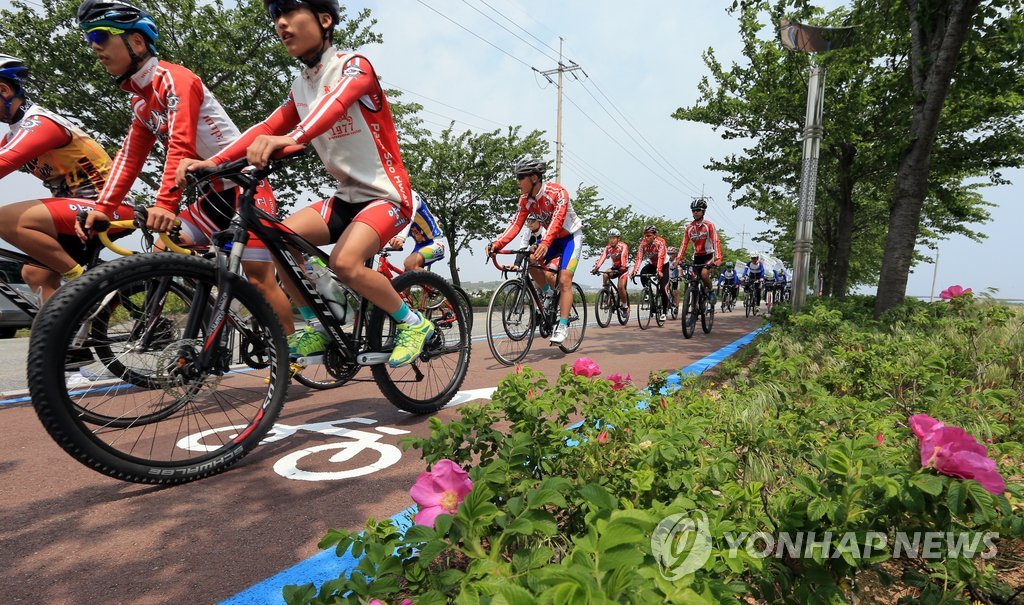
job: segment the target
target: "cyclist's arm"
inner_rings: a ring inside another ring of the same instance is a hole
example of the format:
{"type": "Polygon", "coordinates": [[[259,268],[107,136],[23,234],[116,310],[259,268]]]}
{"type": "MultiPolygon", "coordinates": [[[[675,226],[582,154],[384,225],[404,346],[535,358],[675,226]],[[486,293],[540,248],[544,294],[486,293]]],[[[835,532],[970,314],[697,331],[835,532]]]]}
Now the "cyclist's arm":
{"type": "Polygon", "coordinates": [[[712,263],[718,264],[723,259],[720,242],[717,231],[717,229],[714,225],[709,223],[709,234],[713,247],[713,254],[712,263]]]}
{"type": "Polygon", "coordinates": [[[656,273],[662,273],[665,261],[665,258],[667,253],[667,249],[665,241],[663,239],[659,239],[656,244],[657,245],[658,253],[656,273]]]}
{"type": "Polygon", "coordinates": [[[606,259],[608,255],[608,247],[606,246],[602,251],[602,252],[594,266],[594,271],[597,271],[606,259]]]}
{"type": "Polygon", "coordinates": [[[677,259],[683,259],[690,242],[690,231],[688,226],[684,231],[684,236],[681,241],[678,253],[677,259]]]}
{"type": "Polygon", "coordinates": [[[295,126],[287,135],[292,138],[299,144],[305,144],[326,132],[335,125],[360,98],[378,93],[380,87],[371,64],[363,57],[357,55],[348,60],[342,67],[341,78],[330,91],[320,97],[312,106],[308,115],[295,126]]]}
{"type": "Polygon", "coordinates": [[[495,251],[500,251],[507,245],[524,226],[528,213],[527,209],[524,204],[520,204],[517,213],[510,224],[498,239],[495,240],[493,247],[495,251]]]}
{"type": "Polygon", "coordinates": [[[621,243],[621,248],[620,261],[619,266],[625,270],[628,266],[628,247],[625,243],[621,243]]]}
{"type": "Polygon", "coordinates": [[[176,75],[170,71],[164,71],[153,84],[154,91],[165,104],[173,103],[176,97],[177,106],[168,108],[168,136],[164,169],[161,186],[156,198],[156,206],[177,214],[182,194],[181,190],[176,188],[175,176],[180,160],[197,157],[196,145],[197,131],[201,107],[205,95],[202,82],[194,74],[176,75]]]}
{"type": "Polygon", "coordinates": [[[20,131],[0,148],[0,179],[20,168],[30,161],[51,150],[67,145],[71,140],[71,135],[69,131],[52,120],[42,116],[37,116],[33,125],[23,125],[20,131]]]}
{"type": "Polygon", "coordinates": [[[135,117],[132,122],[124,143],[113,160],[108,179],[97,200],[96,210],[111,216],[125,198],[131,187],[141,172],[147,157],[156,141],[156,137],[135,117]]]}
{"type": "Polygon", "coordinates": [[[267,119],[251,127],[229,145],[213,156],[208,159],[218,165],[244,157],[247,149],[258,136],[265,135],[285,134],[299,123],[299,116],[292,96],[290,93],[285,102],[274,111],[267,119]]]}
{"type": "Polygon", "coordinates": [[[639,270],[642,261],[644,244],[640,244],[637,249],[637,253],[633,268],[630,275],[635,275],[639,270]]]}
{"type": "Polygon", "coordinates": [[[550,247],[556,235],[562,231],[564,222],[570,203],[567,193],[564,188],[559,190],[557,204],[547,227],[547,231],[541,243],[548,247],[550,247]]]}

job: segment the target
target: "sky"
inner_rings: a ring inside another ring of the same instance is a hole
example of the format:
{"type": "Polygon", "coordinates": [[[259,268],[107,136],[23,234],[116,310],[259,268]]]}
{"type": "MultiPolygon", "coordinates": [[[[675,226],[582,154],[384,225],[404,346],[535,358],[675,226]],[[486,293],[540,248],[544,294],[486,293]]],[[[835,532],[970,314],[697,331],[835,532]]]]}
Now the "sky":
{"type": "MultiPolygon", "coordinates": [[[[689,200],[702,192],[714,198],[707,216],[737,244],[750,246],[751,237],[771,229],[746,208],[731,209],[722,175],[702,168],[711,159],[742,151],[743,141],[725,141],[708,126],[671,119],[673,110],[696,102],[699,79],[707,73],[701,54],[711,46],[722,63],[742,60],[736,20],[725,11],[728,1],[702,2],[648,0],[633,6],[605,0],[549,2],[538,0],[357,0],[345,4],[350,13],[369,7],[385,42],[362,48],[387,86],[404,90],[403,99],[423,104],[426,126],[438,132],[454,119],[456,129],[489,130],[513,124],[546,131],[550,140],[555,138],[557,89],[534,71],[555,68],[561,36],[565,56],[585,70],[566,77],[563,116],[564,152],[561,183],[572,192],[580,183],[597,185],[607,204],[633,207],[639,212],[677,219],[689,217],[689,200]]],[[[941,243],[935,293],[954,282],[977,291],[997,287],[1000,297],[1024,299],[1024,284],[1007,276],[1005,259],[1012,258],[1024,213],[1019,204],[1024,170],[1004,171],[1013,185],[985,189],[984,196],[994,205],[991,222],[980,228],[989,237],[980,244],[959,236],[941,243]]],[[[472,257],[464,252],[458,261],[463,281],[500,280],[498,272],[484,262],[481,241],[472,257]]],[[[4,179],[5,200],[15,201],[45,194],[43,187],[29,175],[17,174],[4,179]]],[[[907,295],[930,296],[934,265],[920,265],[910,276],[907,295]]],[[[595,285],[597,279],[582,271],[576,281],[595,285]]],[[[826,10],[844,4],[838,0],[820,2],[826,10]]],[[[825,112],[827,121],[829,97],[826,85],[825,112]]],[[[594,259],[586,259],[580,265],[589,269],[594,259]]],[[[447,275],[447,266],[434,268],[447,275]]]]}

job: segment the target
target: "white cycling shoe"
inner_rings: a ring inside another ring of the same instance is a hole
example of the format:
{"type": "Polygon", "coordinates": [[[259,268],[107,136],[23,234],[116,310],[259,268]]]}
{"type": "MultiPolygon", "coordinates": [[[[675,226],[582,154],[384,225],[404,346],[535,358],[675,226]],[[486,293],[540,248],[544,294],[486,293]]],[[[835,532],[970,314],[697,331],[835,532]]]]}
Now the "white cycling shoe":
{"type": "Polygon", "coordinates": [[[554,329],[550,338],[550,343],[556,345],[563,343],[568,335],[568,325],[559,323],[554,329]]]}

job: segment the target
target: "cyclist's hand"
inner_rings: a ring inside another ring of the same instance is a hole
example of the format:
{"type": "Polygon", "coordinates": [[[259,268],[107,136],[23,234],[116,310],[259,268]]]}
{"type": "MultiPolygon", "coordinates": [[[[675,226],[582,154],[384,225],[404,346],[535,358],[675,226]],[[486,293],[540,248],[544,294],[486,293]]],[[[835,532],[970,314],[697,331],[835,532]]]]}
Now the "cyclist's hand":
{"type": "Polygon", "coordinates": [[[488,258],[494,255],[494,248],[493,243],[488,243],[485,249],[486,253],[486,254],[488,258]]]}
{"type": "Polygon", "coordinates": [[[178,187],[183,187],[187,185],[187,173],[205,169],[215,168],[218,165],[212,161],[187,158],[180,161],[175,173],[175,182],[178,187]]]}
{"type": "Polygon", "coordinates": [[[170,231],[174,224],[176,218],[176,214],[166,209],[155,206],[149,209],[146,226],[150,231],[158,233],[165,233],[170,231]]]}
{"type": "Polygon", "coordinates": [[[405,238],[399,236],[395,236],[389,243],[390,247],[400,249],[404,247],[405,238]]]}
{"type": "Polygon", "coordinates": [[[659,281],[662,279],[663,273],[660,271],[657,272],[657,277],[659,281]]]}
{"type": "Polygon", "coordinates": [[[93,235],[92,231],[93,223],[98,222],[105,221],[109,223],[110,219],[108,215],[98,210],[94,210],[89,212],[85,218],[84,225],[82,221],[75,221],[75,229],[76,233],[82,242],[87,242],[93,235]]]}
{"type": "Polygon", "coordinates": [[[299,144],[293,138],[286,136],[259,135],[247,149],[247,161],[252,165],[260,169],[265,168],[268,164],[272,154],[279,149],[299,144]]]}
{"type": "Polygon", "coordinates": [[[548,250],[548,246],[543,243],[539,243],[530,258],[535,262],[539,262],[544,259],[548,250]]]}

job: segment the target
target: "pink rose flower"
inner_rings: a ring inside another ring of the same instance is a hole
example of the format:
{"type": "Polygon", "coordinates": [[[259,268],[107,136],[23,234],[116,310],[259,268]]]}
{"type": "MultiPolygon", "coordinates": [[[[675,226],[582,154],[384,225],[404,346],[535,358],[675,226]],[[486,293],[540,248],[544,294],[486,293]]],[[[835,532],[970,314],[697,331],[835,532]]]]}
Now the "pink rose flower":
{"type": "Polygon", "coordinates": [[[420,506],[420,510],[414,517],[414,523],[433,527],[436,517],[441,514],[454,515],[458,510],[458,506],[472,489],[473,485],[466,472],[453,461],[446,459],[442,459],[435,463],[430,471],[421,473],[409,492],[413,500],[420,506]]]}
{"type": "Polygon", "coordinates": [[[877,445],[881,446],[884,442],[884,438],[883,434],[880,433],[876,435],[876,436],[877,445]]]}
{"type": "Polygon", "coordinates": [[[607,443],[609,437],[607,431],[603,431],[597,436],[597,441],[599,444],[603,444],[607,443]]]}
{"type": "Polygon", "coordinates": [[[997,468],[996,462],[987,456],[987,449],[961,428],[948,426],[925,414],[919,414],[909,418],[911,428],[919,440],[921,465],[925,467],[931,467],[943,474],[959,478],[978,481],[984,489],[995,495],[1002,494],[1005,490],[1005,482],[997,468]]]}
{"type": "Polygon", "coordinates": [[[572,370],[573,374],[577,376],[584,376],[590,378],[598,376],[601,372],[599,365],[592,360],[586,357],[580,357],[573,363],[572,370]]]}
{"type": "Polygon", "coordinates": [[[626,386],[627,384],[631,382],[631,375],[628,373],[624,376],[619,373],[614,373],[606,378],[612,383],[612,390],[620,390],[626,386]]]}
{"type": "Polygon", "coordinates": [[[950,300],[973,292],[970,288],[964,289],[959,285],[953,285],[940,292],[940,298],[943,300],[950,300]]]}

